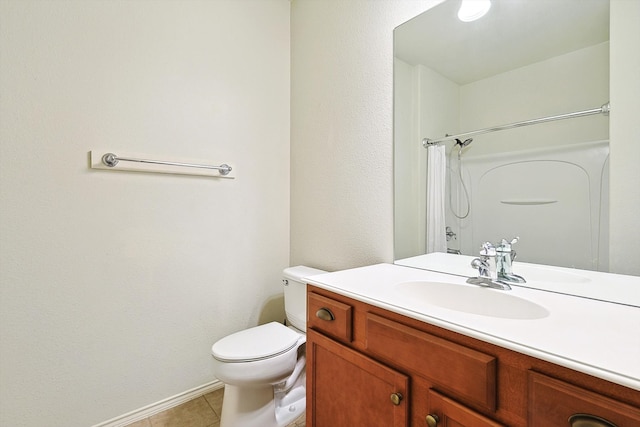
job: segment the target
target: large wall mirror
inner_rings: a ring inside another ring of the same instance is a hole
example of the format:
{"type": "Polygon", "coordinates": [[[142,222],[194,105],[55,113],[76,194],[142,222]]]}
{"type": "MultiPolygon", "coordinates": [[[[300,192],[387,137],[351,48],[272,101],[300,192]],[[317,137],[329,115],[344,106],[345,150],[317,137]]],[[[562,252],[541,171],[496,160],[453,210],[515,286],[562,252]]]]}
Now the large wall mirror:
{"type": "Polygon", "coordinates": [[[608,184],[609,120],[606,111],[609,98],[609,0],[493,0],[489,13],[474,22],[461,22],[457,16],[462,0],[446,0],[394,30],[394,93],[395,259],[403,259],[430,252],[431,242],[443,235],[450,253],[477,255],[483,242],[520,237],[515,248],[519,261],[608,272],[608,184]],[[422,139],[436,140],[478,130],[485,131],[435,144],[447,164],[440,176],[444,183],[444,195],[427,183],[428,155],[422,139]],[[444,217],[435,221],[428,198],[444,200],[444,217]],[[524,123],[528,125],[493,131],[497,126],[524,123]]]}

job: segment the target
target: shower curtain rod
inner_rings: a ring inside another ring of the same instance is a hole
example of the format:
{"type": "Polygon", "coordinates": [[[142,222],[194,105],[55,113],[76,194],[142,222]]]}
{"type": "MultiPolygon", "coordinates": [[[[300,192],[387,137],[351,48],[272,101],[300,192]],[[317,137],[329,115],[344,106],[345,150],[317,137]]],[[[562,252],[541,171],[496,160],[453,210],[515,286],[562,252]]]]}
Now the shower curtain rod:
{"type": "Polygon", "coordinates": [[[608,115],[610,111],[610,103],[608,102],[600,107],[592,109],[540,118],[503,125],[452,135],[447,135],[443,138],[435,139],[423,138],[422,143],[425,148],[430,145],[438,144],[445,141],[458,139],[474,135],[476,135],[520,127],[553,121],[580,117],[598,114],[608,115]]]}

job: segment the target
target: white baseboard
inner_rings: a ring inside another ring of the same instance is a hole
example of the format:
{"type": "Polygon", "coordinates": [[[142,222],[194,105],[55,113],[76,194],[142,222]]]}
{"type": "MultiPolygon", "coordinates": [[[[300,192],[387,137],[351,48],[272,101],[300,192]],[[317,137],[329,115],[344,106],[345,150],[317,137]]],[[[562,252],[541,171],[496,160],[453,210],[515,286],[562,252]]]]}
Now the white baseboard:
{"type": "Polygon", "coordinates": [[[125,414],[92,426],[93,427],[123,427],[135,422],[139,421],[191,400],[195,399],[206,394],[224,387],[224,384],[218,380],[208,383],[152,404],[125,414]]]}

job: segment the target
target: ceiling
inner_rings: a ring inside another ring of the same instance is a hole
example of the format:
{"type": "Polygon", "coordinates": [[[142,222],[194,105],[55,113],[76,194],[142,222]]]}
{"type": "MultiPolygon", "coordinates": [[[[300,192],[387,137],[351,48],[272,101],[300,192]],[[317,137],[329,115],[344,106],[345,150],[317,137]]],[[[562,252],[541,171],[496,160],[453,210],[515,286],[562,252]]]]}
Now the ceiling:
{"type": "Polygon", "coordinates": [[[456,15],[462,0],[448,0],[400,26],[394,31],[395,57],[413,65],[422,64],[461,85],[573,51],[607,41],[609,37],[609,0],[492,0],[492,6],[487,15],[476,21],[466,23],[458,20],[456,15]]]}

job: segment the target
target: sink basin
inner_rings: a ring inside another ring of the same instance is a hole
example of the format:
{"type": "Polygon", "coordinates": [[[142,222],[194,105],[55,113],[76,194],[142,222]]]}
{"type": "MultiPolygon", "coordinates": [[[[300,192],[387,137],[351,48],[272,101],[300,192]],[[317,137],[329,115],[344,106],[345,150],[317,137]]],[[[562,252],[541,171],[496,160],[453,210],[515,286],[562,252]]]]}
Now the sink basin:
{"type": "Polygon", "coordinates": [[[535,303],[508,293],[509,291],[496,290],[478,286],[422,281],[414,281],[397,284],[398,292],[408,297],[413,301],[417,301],[451,310],[485,316],[513,319],[537,319],[546,317],[550,314],[547,309],[535,303]]]}

